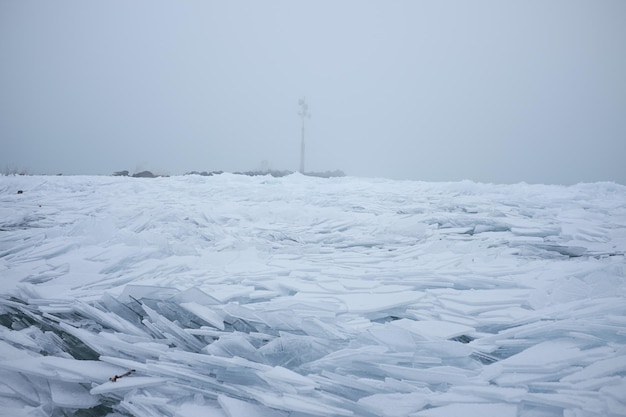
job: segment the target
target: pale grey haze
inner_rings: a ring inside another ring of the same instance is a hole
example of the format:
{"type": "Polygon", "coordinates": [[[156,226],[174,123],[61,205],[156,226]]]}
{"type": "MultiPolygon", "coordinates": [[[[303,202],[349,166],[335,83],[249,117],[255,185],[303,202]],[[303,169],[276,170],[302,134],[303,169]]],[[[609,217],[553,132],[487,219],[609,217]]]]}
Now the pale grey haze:
{"type": "Polygon", "coordinates": [[[298,100],[305,96],[312,116],[306,124],[306,170],[319,171],[340,169],[351,175],[434,181],[469,179],[484,182],[574,183],[584,181],[616,181],[626,185],[626,1],[555,0],[551,1],[249,1],[85,1],[1,0],[0,5],[0,169],[19,169],[35,174],[108,174],[120,170],[146,170],[173,175],[195,170],[299,169],[300,127],[298,100]]]}

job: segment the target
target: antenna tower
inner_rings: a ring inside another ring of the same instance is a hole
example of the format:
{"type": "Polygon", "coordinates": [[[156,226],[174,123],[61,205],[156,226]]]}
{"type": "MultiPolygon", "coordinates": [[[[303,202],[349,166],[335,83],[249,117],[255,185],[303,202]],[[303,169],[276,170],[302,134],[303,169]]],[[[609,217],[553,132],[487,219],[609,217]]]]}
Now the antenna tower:
{"type": "Polygon", "coordinates": [[[305,119],[312,117],[308,111],[308,106],[304,97],[299,100],[300,112],[299,110],[298,114],[301,118],[302,122],[301,129],[301,149],[300,166],[300,170],[299,168],[300,173],[304,174],[305,170],[305,119]]]}

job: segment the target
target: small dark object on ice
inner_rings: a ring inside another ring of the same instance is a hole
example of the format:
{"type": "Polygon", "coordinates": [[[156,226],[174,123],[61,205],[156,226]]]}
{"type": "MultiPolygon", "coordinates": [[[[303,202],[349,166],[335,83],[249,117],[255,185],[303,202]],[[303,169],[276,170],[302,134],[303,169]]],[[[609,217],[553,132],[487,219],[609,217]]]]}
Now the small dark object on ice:
{"type": "Polygon", "coordinates": [[[132,369],[131,370],[121,375],[116,375],[108,379],[112,382],[116,382],[118,378],[119,379],[130,375],[136,370],[132,369]]]}
{"type": "Polygon", "coordinates": [[[23,190],[19,190],[18,189],[17,194],[23,194],[23,190]]]}

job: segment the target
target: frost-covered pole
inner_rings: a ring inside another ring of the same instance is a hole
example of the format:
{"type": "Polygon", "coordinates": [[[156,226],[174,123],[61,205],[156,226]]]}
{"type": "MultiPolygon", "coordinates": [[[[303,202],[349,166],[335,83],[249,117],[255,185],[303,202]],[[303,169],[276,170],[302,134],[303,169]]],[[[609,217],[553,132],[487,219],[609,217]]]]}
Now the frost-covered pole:
{"type": "Polygon", "coordinates": [[[301,133],[301,149],[300,170],[299,168],[300,173],[304,174],[305,170],[305,118],[310,117],[310,113],[308,111],[308,106],[306,103],[305,97],[299,100],[300,109],[299,114],[302,120],[301,133]]]}

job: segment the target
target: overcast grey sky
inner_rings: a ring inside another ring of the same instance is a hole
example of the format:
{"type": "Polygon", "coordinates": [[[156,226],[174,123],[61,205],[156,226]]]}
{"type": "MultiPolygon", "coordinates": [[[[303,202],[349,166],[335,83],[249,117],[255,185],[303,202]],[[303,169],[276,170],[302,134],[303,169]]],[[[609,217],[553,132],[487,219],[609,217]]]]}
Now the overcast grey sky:
{"type": "Polygon", "coordinates": [[[299,98],[305,96],[312,116],[307,122],[307,170],[343,170],[350,175],[438,181],[469,179],[486,182],[570,183],[605,180],[626,183],[626,0],[456,1],[273,1],[88,1],[0,0],[0,169],[17,168],[33,173],[97,174],[148,169],[159,173],[178,174],[193,170],[298,169],[300,152],[299,98]]]}

